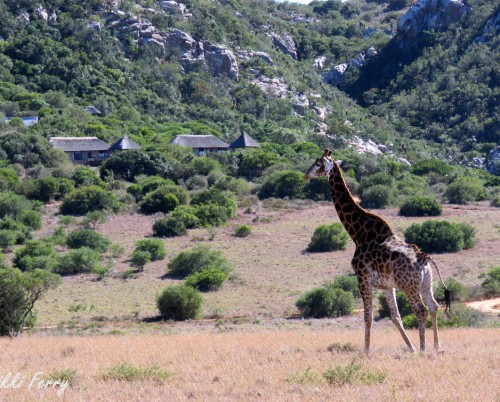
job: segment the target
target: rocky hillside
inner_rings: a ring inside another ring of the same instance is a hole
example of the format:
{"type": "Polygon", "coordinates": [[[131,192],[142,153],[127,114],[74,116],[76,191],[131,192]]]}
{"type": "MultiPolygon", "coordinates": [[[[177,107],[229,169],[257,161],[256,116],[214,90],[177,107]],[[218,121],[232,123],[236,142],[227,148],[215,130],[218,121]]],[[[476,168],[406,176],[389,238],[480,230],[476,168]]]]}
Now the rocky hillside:
{"type": "Polygon", "coordinates": [[[386,152],[388,148],[405,158],[410,140],[413,145],[412,158],[443,154],[440,150],[453,148],[455,159],[465,151],[485,155],[498,140],[498,104],[495,100],[498,80],[498,4],[479,0],[420,0],[410,7],[412,1],[313,1],[309,6],[260,0],[187,0],[183,2],[143,0],[68,0],[0,0],[0,113],[7,117],[36,114],[41,120],[29,130],[45,137],[57,135],[96,135],[108,142],[126,133],[145,145],[151,133],[160,134],[167,142],[174,134],[212,132],[229,142],[244,130],[259,141],[281,144],[309,141],[337,147],[349,144],[374,153],[386,152]],[[93,106],[99,113],[84,113],[85,106],[93,106]]]}

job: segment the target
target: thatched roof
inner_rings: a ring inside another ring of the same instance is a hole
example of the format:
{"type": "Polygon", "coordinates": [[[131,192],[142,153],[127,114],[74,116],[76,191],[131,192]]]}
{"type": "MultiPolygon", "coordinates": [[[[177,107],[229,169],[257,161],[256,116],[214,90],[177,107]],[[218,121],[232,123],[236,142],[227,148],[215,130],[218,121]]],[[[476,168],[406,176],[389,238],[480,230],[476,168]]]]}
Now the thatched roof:
{"type": "Polygon", "coordinates": [[[209,148],[225,149],[229,148],[229,144],[223,141],[212,135],[179,135],[173,139],[171,143],[174,144],[194,148],[198,148],[211,149],[209,148]]]}
{"type": "Polygon", "coordinates": [[[113,144],[108,150],[109,151],[125,150],[136,149],[140,149],[141,147],[136,143],[132,140],[127,137],[123,137],[113,144]]]}
{"type": "Polygon", "coordinates": [[[229,146],[232,148],[259,148],[260,144],[256,141],[249,135],[247,133],[243,132],[240,137],[239,137],[229,146]]]}
{"type": "Polygon", "coordinates": [[[54,148],[60,149],[66,152],[74,152],[97,151],[106,151],[109,149],[109,145],[96,137],[52,137],[49,141],[51,142],[54,148]]]}

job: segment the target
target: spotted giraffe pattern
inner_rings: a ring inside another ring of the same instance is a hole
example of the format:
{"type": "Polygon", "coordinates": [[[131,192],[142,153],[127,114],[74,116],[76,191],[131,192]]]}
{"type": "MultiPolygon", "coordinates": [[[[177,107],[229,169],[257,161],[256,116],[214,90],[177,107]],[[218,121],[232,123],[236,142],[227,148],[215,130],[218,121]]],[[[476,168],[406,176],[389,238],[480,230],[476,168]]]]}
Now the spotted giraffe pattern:
{"type": "Polygon", "coordinates": [[[391,314],[391,319],[400,332],[409,349],[414,353],[415,350],[403,327],[396,301],[395,288],[401,289],[407,297],[418,320],[421,352],[425,352],[425,325],[428,312],[422,300],[424,298],[432,318],[435,348],[440,350],[437,322],[437,311],[439,306],[434,298],[432,288],[432,265],[437,266],[434,261],[414,244],[408,244],[395,235],[387,222],[379,216],[363,209],[353,198],[343,177],[339,164],[331,159],[331,151],[325,150],[324,154],[318,158],[305,174],[306,179],[321,176],[328,176],[333,202],[341,222],[356,245],[356,249],[352,261],[352,267],[357,276],[364,307],[365,333],[365,351],[369,354],[370,344],[370,335],[373,318],[372,297],[373,289],[383,289],[385,294],[391,314]]]}

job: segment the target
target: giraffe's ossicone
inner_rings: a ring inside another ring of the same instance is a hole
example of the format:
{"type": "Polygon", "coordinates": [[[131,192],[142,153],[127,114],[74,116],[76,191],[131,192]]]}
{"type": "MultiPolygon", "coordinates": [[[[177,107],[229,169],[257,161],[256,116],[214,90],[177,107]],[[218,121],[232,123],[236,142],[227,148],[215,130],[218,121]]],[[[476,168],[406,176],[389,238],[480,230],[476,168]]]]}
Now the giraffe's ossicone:
{"type": "Polygon", "coordinates": [[[373,318],[372,295],[373,289],[382,289],[385,294],[391,314],[391,318],[410,350],[416,351],[404,330],[396,301],[395,288],[401,289],[407,297],[419,323],[420,347],[421,352],[425,352],[425,328],[428,311],[423,302],[422,297],[428,307],[432,319],[435,349],[440,349],[437,321],[437,311],[439,306],[434,297],[432,286],[432,267],[434,266],[445,289],[447,310],[449,309],[450,294],[443,282],[436,264],[432,258],[423,252],[415,244],[408,244],[395,235],[387,222],[381,217],[362,208],[356,201],[350,192],[343,177],[340,164],[332,159],[330,150],[325,150],[322,156],[318,158],[305,174],[306,179],[327,175],[332,195],[332,199],[340,220],[356,246],[352,262],[352,266],[357,276],[364,307],[365,333],[365,351],[369,354],[370,344],[370,334],[373,318]]]}

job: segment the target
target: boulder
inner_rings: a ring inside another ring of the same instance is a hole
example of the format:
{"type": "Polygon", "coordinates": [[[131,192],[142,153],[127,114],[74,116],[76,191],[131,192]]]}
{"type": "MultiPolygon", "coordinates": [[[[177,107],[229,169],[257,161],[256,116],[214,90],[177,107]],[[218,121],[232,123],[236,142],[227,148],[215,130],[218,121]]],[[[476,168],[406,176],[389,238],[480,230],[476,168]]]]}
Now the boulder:
{"type": "Polygon", "coordinates": [[[290,35],[286,35],[282,37],[275,33],[272,32],[268,34],[272,39],[274,45],[281,51],[285,53],[290,55],[293,59],[297,60],[297,54],[295,44],[291,36],[290,35]]]}
{"type": "Polygon", "coordinates": [[[256,79],[250,82],[256,85],[262,90],[266,97],[271,99],[278,98],[287,98],[289,91],[288,85],[283,82],[278,78],[271,78],[261,75],[256,79]]]}
{"type": "Polygon", "coordinates": [[[213,75],[226,75],[231,79],[235,81],[239,81],[239,70],[236,58],[233,52],[223,45],[219,45],[208,42],[203,42],[203,52],[204,58],[213,75]]]}
{"type": "Polygon", "coordinates": [[[410,41],[418,36],[421,32],[435,30],[437,31],[446,29],[450,24],[458,22],[464,19],[470,13],[470,7],[465,4],[463,0],[419,0],[417,4],[413,5],[401,18],[398,23],[397,30],[397,36],[400,41],[410,41]]]}
{"type": "Polygon", "coordinates": [[[34,13],[40,18],[46,21],[48,21],[49,17],[47,10],[41,5],[39,5],[34,9],[34,13]]]}
{"type": "Polygon", "coordinates": [[[326,58],[325,56],[321,56],[314,59],[313,64],[314,67],[319,70],[323,70],[325,66],[326,58]]]}

